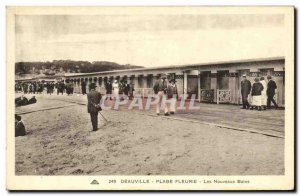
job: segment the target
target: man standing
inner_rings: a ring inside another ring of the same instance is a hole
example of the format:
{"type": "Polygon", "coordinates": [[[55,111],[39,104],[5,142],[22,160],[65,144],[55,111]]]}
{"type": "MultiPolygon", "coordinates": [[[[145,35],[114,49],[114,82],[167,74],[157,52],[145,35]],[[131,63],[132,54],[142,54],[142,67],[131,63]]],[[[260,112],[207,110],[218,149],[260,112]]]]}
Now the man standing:
{"type": "Polygon", "coordinates": [[[90,113],[91,120],[93,128],[92,132],[98,130],[98,112],[102,110],[100,106],[100,102],[102,97],[101,98],[101,94],[95,90],[96,88],[96,87],[95,83],[91,83],[90,86],[90,91],[87,95],[88,103],[87,105],[88,109],[88,113],[90,113]]]}
{"type": "Polygon", "coordinates": [[[28,92],[28,84],[27,83],[23,83],[23,90],[26,95],[28,92]]]}
{"type": "MultiPolygon", "coordinates": [[[[155,94],[157,95],[159,100],[156,106],[156,112],[158,116],[160,114],[161,104],[163,96],[166,94],[167,86],[166,75],[164,74],[162,74],[159,79],[155,82],[153,89],[155,94]]],[[[167,116],[169,115],[168,112],[165,112],[166,117],[167,116]]]]}
{"type": "Polygon", "coordinates": [[[129,85],[129,90],[128,95],[129,93],[129,100],[132,100],[133,98],[133,92],[135,91],[134,87],[134,83],[133,85],[132,80],[129,85]]]}
{"type": "Polygon", "coordinates": [[[247,109],[251,106],[250,105],[248,101],[248,95],[250,94],[251,88],[251,82],[248,80],[247,79],[245,74],[244,73],[243,78],[241,82],[241,91],[242,99],[243,107],[240,109],[247,109]]]}
{"type": "Polygon", "coordinates": [[[167,97],[169,101],[170,99],[170,105],[169,107],[166,103],[167,112],[171,114],[175,114],[176,106],[176,101],[178,96],[178,92],[177,88],[176,81],[175,79],[172,79],[168,82],[170,82],[167,88],[167,97]]]}
{"type": "Polygon", "coordinates": [[[106,99],[108,99],[108,96],[111,101],[112,99],[112,85],[110,81],[107,82],[105,88],[106,86],[106,99]]]}
{"type": "Polygon", "coordinates": [[[129,84],[127,84],[127,81],[124,81],[124,93],[127,97],[129,94],[129,87],[130,89],[129,84]]]}
{"type": "Polygon", "coordinates": [[[37,89],[37,85],[36,82],[33,82],[33,94],[35,94],[37,89]]]}
{"type": "Polygon", "coordinates": [[[82,94],[85,95],[86,93],[86,85],[85,81],[82,81],[81,84],[82,94]]]}
{"type": "Polygon", "coordinates": [[[267,77],[268,81],[267,88],[267,97],[268,95],[267,102],[267,108],[270,108],[271,106],[271,101],[274,104],[275,108],[276,110],[278,106],[276,103],[274,99],[275,91],[276,88],[277,90],[277,86],[275,82],[276,81],[273,81],[271,76],[269,74],[267,77]]]}

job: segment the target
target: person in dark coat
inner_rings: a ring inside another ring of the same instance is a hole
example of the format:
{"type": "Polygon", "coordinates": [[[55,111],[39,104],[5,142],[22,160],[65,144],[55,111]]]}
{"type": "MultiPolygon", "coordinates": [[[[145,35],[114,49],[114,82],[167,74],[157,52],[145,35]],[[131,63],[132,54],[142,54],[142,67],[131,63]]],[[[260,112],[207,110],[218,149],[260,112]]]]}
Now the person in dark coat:
{"type": "Polygon", "coordinates": [[[112,83],[109,81],[107,82],[105,88],[106,86],[106,99],[108,99],[108,96],[111,101],[112,99],[112,83]]]}
{"type": "Polygon", "coordinates": [[[83,81],[81,83],[82,94],[85,95],[86,93],[86,83],[87,82],[83,81]]]}
{"type": "Polygon", "coordinates": [[[278,106],[274,99],[275,91],[276,88],[277,90],[277,86],[275,81],[273,81],[271,76],[269,76],[271,75],[267,76],[268,81],[267,88],[267,97],[268,95],[267,102],[267,108],[270,108],[271,106],[271,101],[274,105],[276,110],[278,107],[278,106]]]}
{"type": "Polygon", "coordinates": [[[28,92],[28,84],[27,83],[23,83],[23,91],[26,95],[28,92]]]}
{"type": "Polygon", "coordinates": [[[135,90],[134,87],[134,85],[131,81],[129,85],[128,83],[128,89],[129,93],[128,91],[129,96],[129,100],[132,100],[133,98],[133,94],[135,90]]]}
{"type": "Polygon", "coordinates": [[[127,97],[129,94],[129,87],[130,89],[129,84],[127,84],[127,81],[124,81],[124,93],[127,97]]]}
{"type": "Polygon", "coordinates": [[[21,116],[20,116],[16,114],[15,117],[15,137],[21,136],[25,136],[26,134],[26,130],[24,125],[22,121],[20,120],[22,119],[21,116]]]}
{"type": "Polygon", "coordinates": [[[15,99],[15,103],[17,107],[19,106],[23,106],[28,104],[28,100],[23,94],[22,96],[15,99]]]}
{"type": "Polygon", "coordinates": [[[261,109],[262,103],[262,92],[264,88],[262,84],[259,82],[259,78],[257,76],[255,79],[255,83],[253,84],[251,93],[252,99],[252,104],[250,109],[253,110],[253,107],[256,107],[258,111],[261,111],[262,107],[261,109]]]}
{"type": "Polygon", "coordinates": [[[95,90],[96,88],[96,87],[95,83],[91,83],[90,86],[90,91],[87,95],[88,102],[87,106],[88,110],[88,113],[90,113],[91,120],[93,128],[92,132],[98,130],[98,112],[102,110],[100,106],[100,102],[102,97],[100,93],[95,90]]]}
{"type": "Polygon", "coordinates": [[[37,85],[35,81],[33,84],[33,94],[35,94],[37,90],[37,85]]]}
{"type": "Polygon", "coordinates": [[[33,104],[37,102],[36,98],[35,97],[34,95],[32,98],[28,100],[28,104],[33,104]]]}
{"type": "Polygon", "coordinates": [[[33,84],[31,82],[29,85],[29,94],[33,93],[33,84]]]}
{"type": "Polygon", "coordinates": [[[175,114],[176,106],[176,99],[178,96],[178,92],[177,88],[176,81],[175,79],[171,79],[169,82],[169,84],[167,88],[167,97],[170,102],[170,107],[167,103],[166,106],[166,112],[170,114],[175,114]]]}
{"type": "Polygon", "coordinates": [[[243,80],[241,82],[241,91],[242,99],[243,107],[240,109],[246,109],[250,108],[250,105],[248,101],[248,95],[250,94],[251,88],[251,83],[248,79],[247,81],[246,75],[243,75],[243,80]]]}
{"type": "Polygon", "coordinates": [[[63,95],[65,87],[65,84],[63,82],[59,82],[57,88],[57,95],[59,95],[59,93],[63,93],[61,94],[63,95]]]}
{"type": "Polygon", "coordinates": [[[69,96],[71,93],[71,85],[68,81],[65,86],[67,95],[69,96]]]}

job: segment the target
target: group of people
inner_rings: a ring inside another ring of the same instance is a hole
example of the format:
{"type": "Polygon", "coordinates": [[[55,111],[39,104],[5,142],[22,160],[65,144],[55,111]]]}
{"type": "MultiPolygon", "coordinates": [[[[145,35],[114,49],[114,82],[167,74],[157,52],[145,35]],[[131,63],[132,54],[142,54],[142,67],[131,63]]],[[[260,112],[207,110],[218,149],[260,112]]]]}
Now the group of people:
{"type": "Polygon", "coordinates": [[[35,97],[36,96],[34,96],[28,100],[23,94],[22,96],[15,98],[15,104],[17,107],[27,105],[36,103],[37,101],[35,97]]]}
{"type": "Polygon", "coordinates": [[[51,94],[50,95],[54,93],[54,90],[55,86],[54,82],[47,82],[45,85],[45,86],[47,90],[47,94],[51,94]]]}
{"type": "Polygon", "coordinates": [[[112,84],[110,81],[106,82],[105,86],[106,92],[106,99],[108,99],[112,100],[112,98],[114,98],[120,95],[124,95],[123,94],[129,97],[130,101],[133,97],[133,93],[135,89],[134,88],[134,84],[130,83],[129,85],[127,82],[128,81],[121,81],[119,84],[117,80],[113,80],[115,81],[112,84]]]}
{"type": "MultiPolygon", "coordinates": [[[[257,109],[258,111],[265,110],[271,107],[271,103],[273,103],[276,109],[278,107],[274,99],[275,91],[277,88],[275,81],[273,81],[271,76],[267,76],[267,83],[264,77],[256,77],[253,86],[244,74],[243,78],[241,82],[241,92],[243,105],[242,109],[257,109]],[[249,93],[251,96],[251,105],[248,100],[249,93]]],[[[155,83],[153,87],[154,94],[158,97],[158,101],[156,105],[156,112],[158,116],[163,109],[165,117],[171,114],[175,114],[176,110],[176,101],[178,97],[178,92],[175,78],[168,81],[166,74],[162,74],[155,83]],[[164,97],[167,99],[169,104],[161,104],[164,97]]],[[[25,93],[30,93],[43,92],[45,86],[49,94],[53,93],[54,86],[57,89],[57,94],[66,92],[68,95],[73,93],[74,88],[72,84],[67,82],[59,82],[55,84],[52,82],[48,83],[36,82],[31,82],[27,83],[16,83],[16,91],[22,91],[25,93]]],[[[96,84],[92,82],[89,86],[89,92],[87,95],[88,102],[87,107],[90,114],[93,130],[95,132],[98,128],[98,112],[101,111],[100,102],[102,97],[100,93],[96,91],[96,84]]],[[[120,83],[116,80],[112,83],[109,81],[105,83],[107,99],[114,99],[118,96],[124,94],[132,99],[134,90],[134,86],[132,83],[128,84],[127,81],[121,81],[120,83]]],[[[35,96],[29,100],[23,95],[15,99],[16,106],[31,104],[36,102],[35,96]]],[[[86,94],[86,85],[85,81],[81,81],[82,89],[82,94],[86,94]]],[[[16,119],[16,125],[20,121],[18,116],[16,119]]]]}
{"type": "Polygon", "coordinates": [[[68,82],[65,83],[60,81],[60,82],[53,83],[55,82],[46,82],[36,81],[32,82],[26,82],[20,83],[20,82],[15,84],[15,91],[16,93],[21,92],[25,94],[42,94],[46,88],[46,93],[52,95],[54,92],[55,87],[57,90],[57,95],[62,94],[65,92],[68,95],[73,94],[74,90],[73,84],[68,82]]]}
{"type": "Polygon", "coordinates": [[[161,115],[160,114],[161,109],[164,109],[164,114],[165,116],[169,116],[171,114],[175,114],[176,106],[176,101],[178,97],[178,92],[176,82],[176,80],[174,79],[169,80],[169,83],[167,80],[167,76],[164,74],[163,73],[155,83],[153,87],[154,94],[158,96],[158,101],[156,105],[156,111],[157,115],[161,115]],[[164,95],[167,99],[170,103],[171,104],[165,104],[164,107],[161,107],[161,103],[164,95]]]}
{"type": "Polygon", "coordinates": [[[274,99],[275,91],[277,87],[276,83],[269,74],[267,77],[268,82],[266,82],[264,77],[256,77],[252,86],[251,87],[251,82],[248,80],[246,75],[243,75],[243,79],[241,82],[241,91],[243,107],[240,109],[249,109],[251,110],[256,109],[259,111],[269,109],[271,108],[271,104],[272,102],[277,110],[278,106],[274,99]],[[252,98],[251,104],[249,103],[248,98],[249,94],[251,94],[251,98],[252,98]]]}
{"type": "Polygon", "coordinates": [[[15,86],[15,92],[22,92],[26,94],[41,94],[43,92],[44,88],[44,83],[38,81],[36,82],[30,82],[16,83],[15,86]]]}
{"type": "MultiPolygon", "coordinates": [[[[154,92],[158,97],[158,101],[156,105],[156,112],[159,116],[161,109],[161,104],[164,95],[171,103],[173,101],[174,104],[165,104],[164,111],[164,116],[168,116],[171,114],[175,114],[176,106],[176,101],[178,94],[177,86],[176,84],[176,80],[174,79],[167,81],[167,76],[163,73],[155,83],[153,87],[154,92]]],[[[100,104],[102,97],[100,93],[96,91],[96,87],[97,87],[95,83],[90,83],[90,91],[87,95],[88,104],[87,105],[88,112],[90,115],[92,126],[93,127],[92,131],[98,131],[98,113],[102,110],[100,104]]],[[[129,84],[125,81],[119,85],[116,79],[114,83],[106,82],[106,92],[107,96],[106,98],[110,97],[111,100],[111,94],[115,98],[120,95],[121,92],[130,97],[133,96],[133,92],[134,90],[133,85],[129,84]],[[122,91],[120,91],[120,87],[123,87],[122,91]]]]}
{"type": "Polygon", "coordinates": [[[57,94],[58,96],[61,92],[62,96],[64,92],[69,96],[69,95],[74,93],[74,87],[72,83],[66,82],[67,83],[62,82],[58,82],[57,84],[56,82],[57,94]]]}

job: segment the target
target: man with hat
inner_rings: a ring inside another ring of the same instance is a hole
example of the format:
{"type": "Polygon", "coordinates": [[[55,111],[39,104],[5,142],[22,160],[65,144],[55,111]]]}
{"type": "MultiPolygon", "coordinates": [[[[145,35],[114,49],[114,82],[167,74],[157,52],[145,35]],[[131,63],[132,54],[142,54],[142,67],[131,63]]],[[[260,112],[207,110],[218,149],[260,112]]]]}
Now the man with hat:
{"type": "Polygon", "coordinates": [[[95,83],[91,83],[90,86],[90,91],[87,95],[88,102],[87,106],[88,110],[88,113],[90,113],[91,120],[93,128],[92,132],[98,130],[98,112],[102,110],[100,106],[100,102],[102,97],[100,93],[95,90],[96,88],[96,87],[95,83]]]}
{"type": "Polygon", "coordinates": [[[81,82],[81,86],[82,94],[85,95],[86,93],[86,83],[83,79],[81,82]]]}
{"type": "Polygon", "coordinates": [[[110,98],[108,99],[112,100],[112,85],[110,81],[108,81],[105,86],[106,90],[106,99],[110,98]]]}
{"type": "MultiPolygon", "coordinates": [[[[159,78],[155,83],[153,88],[154,92],[158,97],[159,100],[158,101],[156,107],[156,112],[158,116],[160,113],[160,108],[162,100],[163,95],[166,94],[167,88],[167,83],[166,78],[167,78],[166,74],[162,74],[159,78]]],[[[167,113],[165,113],[165,115],[170,115],[167,113]]]]}
{"type": "Polygon", "coordinates": [[[248,101],[248,95],[250,94],[251,88],[251,82],[245,77],[247,77],[245,73],[242,77],[243,77],[242,81],[241,82],[241,91],[242,99],[243,107],[240,109],[246,109],[250,108],[250,105],[248,101]]]}
{"type": "Polygon", "coordinates": [[[271,76],[269,74],[267,77],[268,81],[267,88],[267,97],[268,95],[267,102],[267,108],[271,108],[271,101],[274,105],[276,110],[278,107],[278,106],[274,99],[275,91],[276,88],[277,90],[277,86],[275,81],[273,81],[271,76]]]}

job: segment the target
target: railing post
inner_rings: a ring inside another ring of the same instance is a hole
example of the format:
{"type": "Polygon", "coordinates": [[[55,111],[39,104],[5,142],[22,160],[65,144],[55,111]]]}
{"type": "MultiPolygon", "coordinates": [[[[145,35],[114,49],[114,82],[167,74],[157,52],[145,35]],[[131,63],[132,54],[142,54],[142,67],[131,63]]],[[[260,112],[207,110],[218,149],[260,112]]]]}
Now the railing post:
{"type": "Polygon", "coordinates": [[[219,104],[219,89],[217,89],[217,104],[219,104]]]}
{"type": "Polygon", "coordinates": [[[199,104],[201,101],[201,89],[199,89],[199,104]]]}

